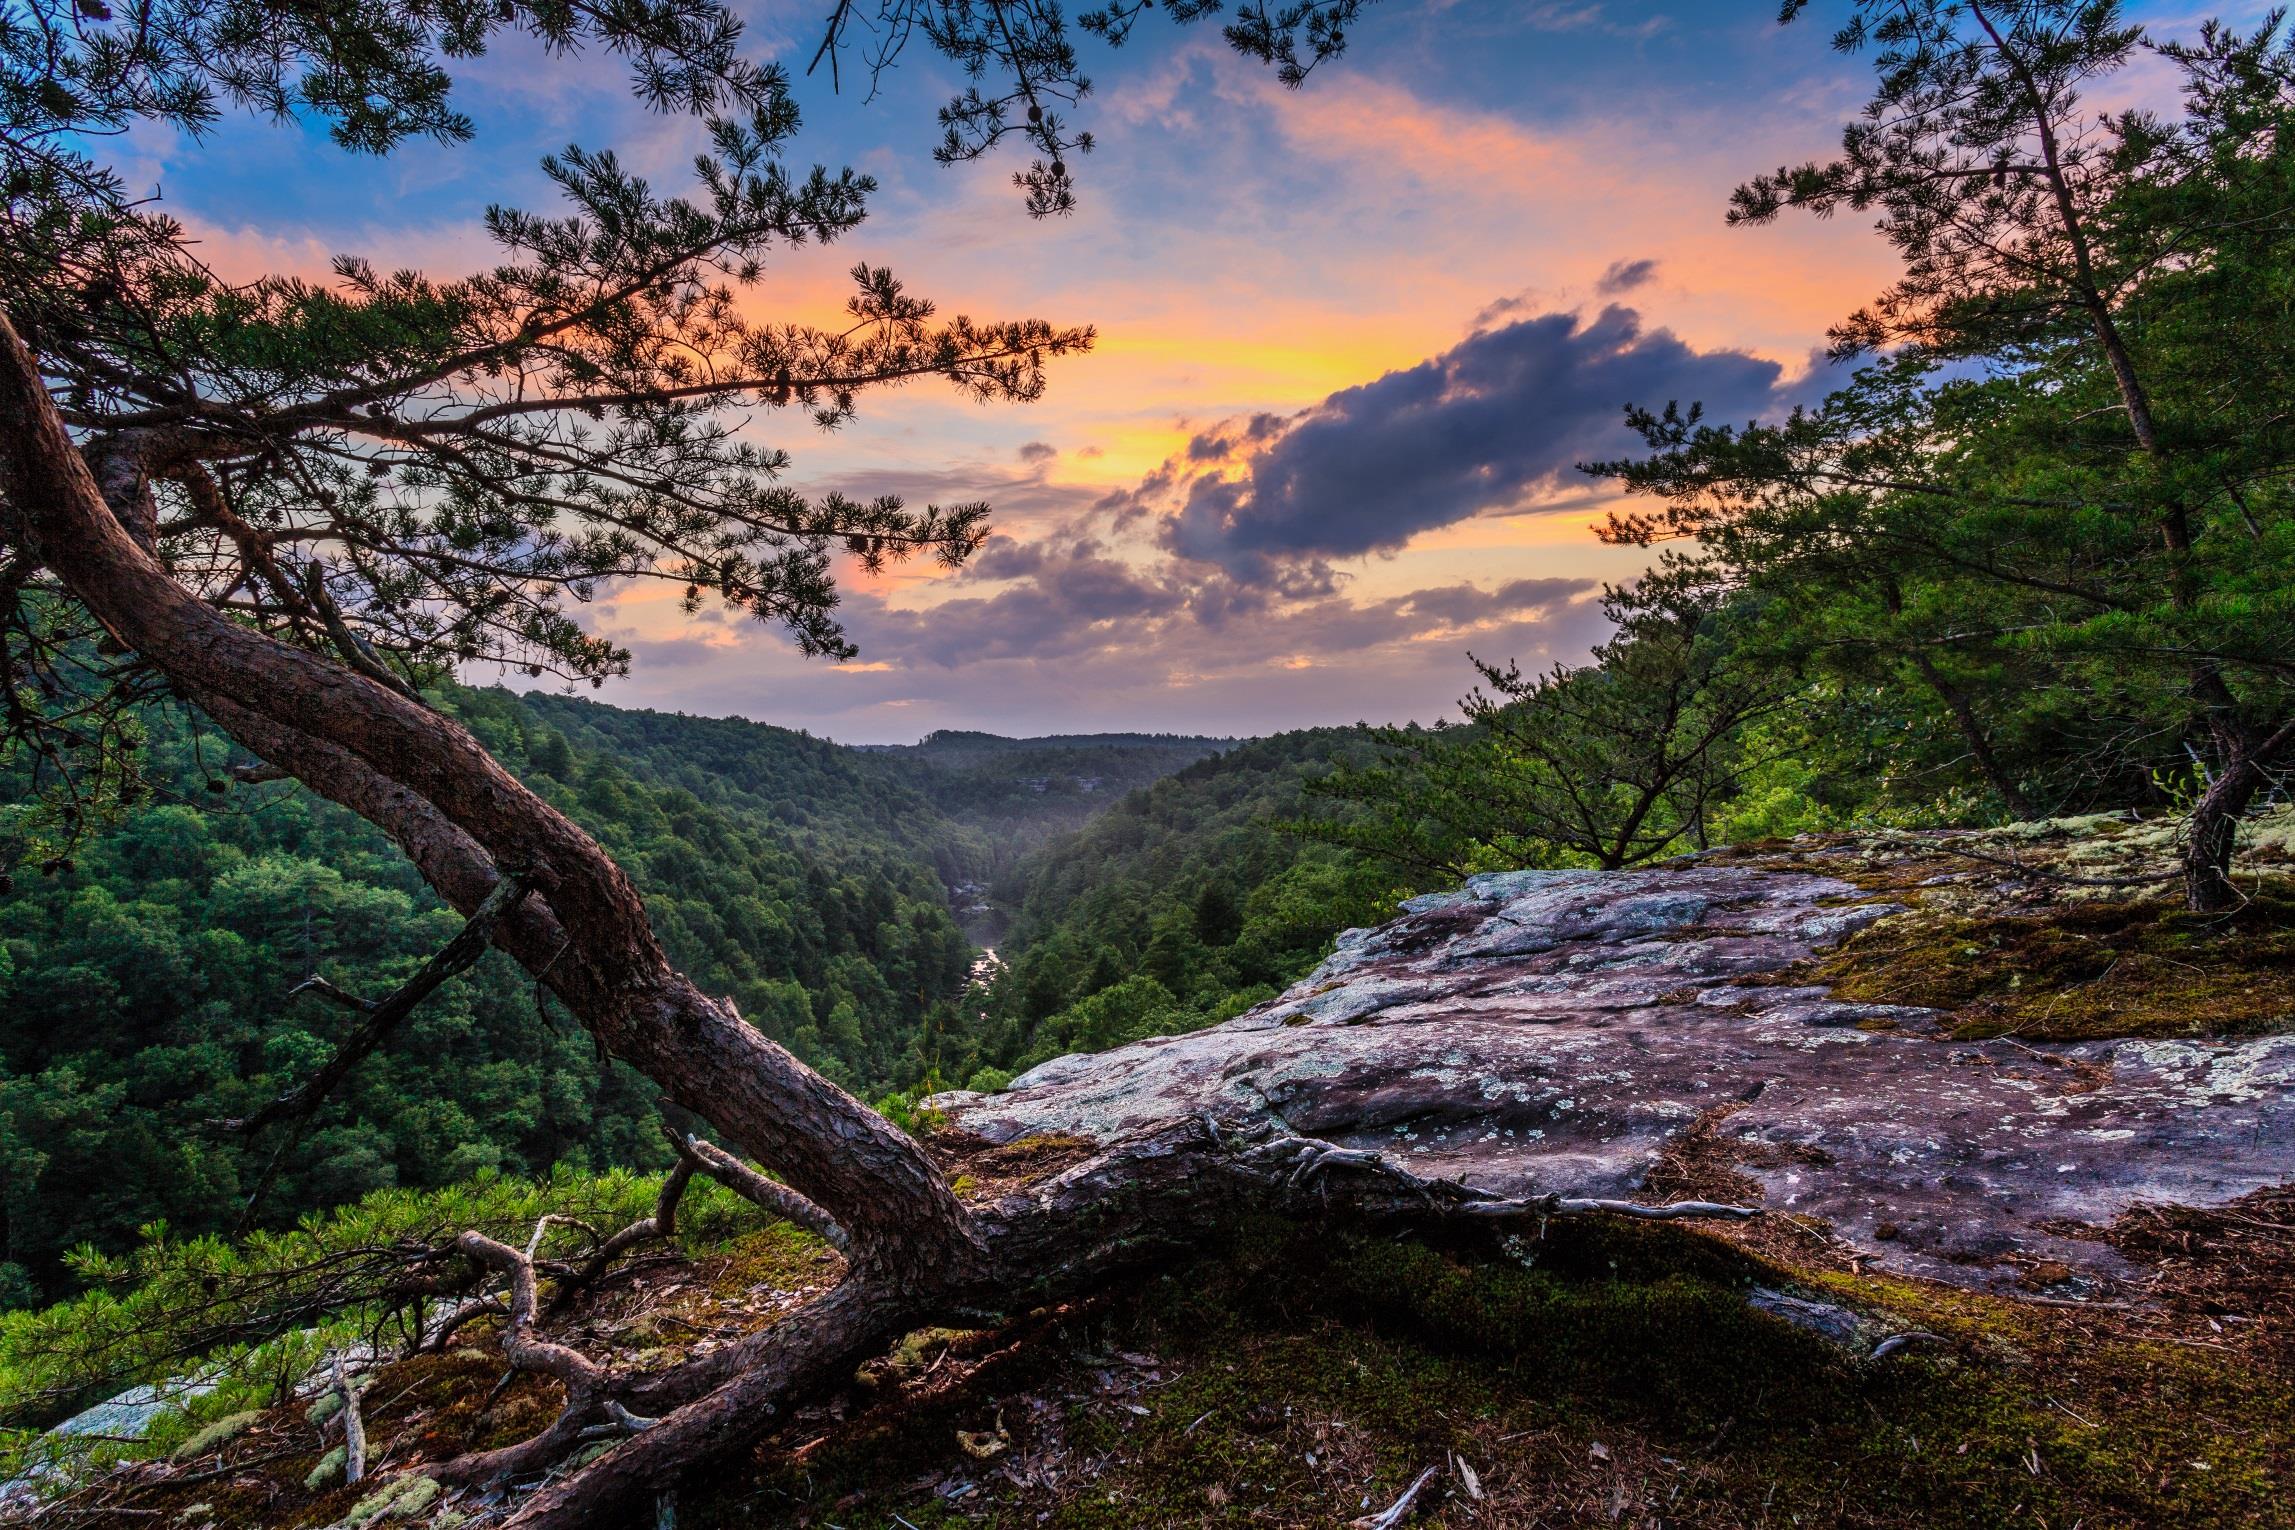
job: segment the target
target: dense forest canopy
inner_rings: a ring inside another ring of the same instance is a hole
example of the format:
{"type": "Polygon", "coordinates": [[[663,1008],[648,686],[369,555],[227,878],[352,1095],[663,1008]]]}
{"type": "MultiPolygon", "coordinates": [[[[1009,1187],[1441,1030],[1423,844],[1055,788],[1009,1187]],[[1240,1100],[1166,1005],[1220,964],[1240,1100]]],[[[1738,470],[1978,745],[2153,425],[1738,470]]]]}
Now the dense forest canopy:
{"type": "MultiPolygon", "coordinates": [[[[601,1056],[582,1026],[496,955],[449,984],[294,1137],[227,1128],[319,1067],[349,1022],[307,979],[353,994],[388,993],[460,924],[378,832],[341,808],[285,783],[234,784],[235,746],[191,713],[154,707],[143,712],[149,801],[85,842],[69,867],[17,879],[0,899],[0,1045],[9,1073],[0,1107],[7,1299],[29,1302],[71,1283],[64,1257],[80,1245],[119,1254],[157,1222],[184,1236],[282,1225],[386,1187],[433,1189],[481,1175],[665,1166],[657,1093],[638,1073],[601,1056]]],[[[1023,741],[975,735],[865,751],[763,724],[618,709],[568,697],[489,690],[446,691],[438,698],[526,782],[587,826],[635,875],[673,958],[769,1036],[866,1098],[1015,1061],[1017,1043],[968,996],[974,951],[957,915],[990,877],[1152,778],[1203,757],[1226,741],[1120,735],[1023,741]]],[[[1098,875],[1099,853],[1068,845],[1043,860],[1074,880],[1098,875]]],[[[1023,871],[1002,892],[1018,901],[1035,876],[1023,871]]]]}
{"type": "MultiPolygon", "coordinates": [[[[174,713],[148,713],[154,801],[91,841],[68,870],[22,878],[0,904],[0,1049],[5,1058],[6,1250],[19,1300],[62,1279],[61,1257],[82,1241],[116,1253],[153,1221],[190,1234],[282,1224],[386,1186],[437,1187],[479,1174],[660,1165],[656,1091],[631,1069],[604,1058],[582,1025],[497,956],[426,1000],[397,1039],[356,1072],[306,1130],[242,1134],[224,1126],[315,1071],[350,1024],[337,1005],[301,986],[316,976],[351,994],[386,994],[460,926],[378,832],[341,808],[281,783],[210,792],[235,752],[228,741],[174,713]]],[[[926,855],[865,826],[893,782],[866,779],[834,791],[838,755],[865,773],[868,759],[778,731],[751,739],[752,770],[808,782],[815,813],[845,813],[834,833],[803,836],[745,802],[703,799],[644,758],[572,742],[538,710],[496,691],[454,693],[450,707],[545,797],[565,803],[638,876],[651,915],[677,960],[754,1024],[848,1086],[874,1094],[921,1077],[960,1011],[971,954],[926,855]]]]}

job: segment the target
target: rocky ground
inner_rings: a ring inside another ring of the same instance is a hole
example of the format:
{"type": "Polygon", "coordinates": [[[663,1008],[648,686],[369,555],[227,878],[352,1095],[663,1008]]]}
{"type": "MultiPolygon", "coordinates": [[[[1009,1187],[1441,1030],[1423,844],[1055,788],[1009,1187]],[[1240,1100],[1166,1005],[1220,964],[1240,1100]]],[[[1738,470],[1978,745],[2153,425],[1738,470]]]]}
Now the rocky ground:
{"type": "MultiPolygon", "coordinates": [[[[2157,828],[2109,821],[1744,847],[1634,874],[1513,873],[1415,903],[1398,922],[1348,936],[1321,970],[1277,1001],[1210,1031],[1047,1064],[998,1094],[940,1096],[921,1125],[965,1196],[1021,1194],[1109,1141],[1188,1117],[1335,1149],[1328,1173],[1464,1183],[1491,1196],[1737,1203],[1750,1219],[1657,1224],[1616,1217],[1469,1219],[1410,1232],[1261,1217],[1129,1284],[990,1332],[920,1332],[826,1400],[768,1428],[751,1458],[677,1491],[677,1526],[1590,1525],[2295,1525],[2295,1193],[2286,1118],[2295,1086],[2295,896],[2285,819],[2254,835],[2242,911],[2216,920],[2180,914],[2158,877],[2172,848],[2157,828]]],[[[57,1524],[327,1525],[492,1518],[498,1500],[378,1496],[324,1482],[324,1432],[297,1406],[253,1417],[180,1459],[132,1466],[55,1506],[57,1524]]],[[[576,1338],[671,1355],[772,1320],[835,1278],[836,1256],[802,1234],[770,1226],[644,1269],[599,1296],[576,1338]]],[[[474,1330],[452,1351],[378,1369],[366,1383],[373,1450],[394,1466],[528,1431],[554,1410],[546,1382],[509,1378],[474,1330]]]]}
{"type": "Polygon", "coordinates": [[[1535,871],[1476,877],[1461,892],[1413,899],[1397,922],[1344,935],[1332,957],[1283,997],[1211,1030],[1043,1064],[995,1096],[945,1095],[934,1101],[955,1128],[997,1144],[1045,1134],[1112,1140],[1203,1113],[1246,1129],[1261,1122],[1502,1196],[1671,1199],[1691,1180],[1823,1227],[1840,1254],[1888,1271],[1973,1287],[2044,1285],[2064,1296],[2114,1291],[2137,1274],[2102,1232],[2138,1206],[2219,1207],[2295,1178],[2295,990],[2295,948],[2256,916],[2210,921],[2161,914],[2135,877],[2150,841],[2136,829],[2093,824],[1980,849],[1950,836],[1735,852],[1644,872],[1535,871]],[[2210,1032],[2204,1007],[2156,990],[2160,971],[2223,987],[2230,967],[2251,992],[2231,1036],[2210,1032]],[[2040,972],[1999,940],[2032,924],[2092,949],[2089,973],[2040,972]],[[2122,949],[2131,904],[2175,929],[2159,953],[2122,949]],[[1925,962],[1972,991],[1957,1005],[1932,971],[1892,984],[1888,968],[1925,962]],[[2059,1011],[2119,1034],[2060,1041],[2059,1011]],[[2025,1002],[2021,1021],[2000,1024],[1986,984],[2025,1002]],[[2125,990],[2143,1001],[2099,1025],[2092,1012],[2125,990]],[[1858,974],[1854,998],[1828,979],[1828,957],[1858,974]]]}

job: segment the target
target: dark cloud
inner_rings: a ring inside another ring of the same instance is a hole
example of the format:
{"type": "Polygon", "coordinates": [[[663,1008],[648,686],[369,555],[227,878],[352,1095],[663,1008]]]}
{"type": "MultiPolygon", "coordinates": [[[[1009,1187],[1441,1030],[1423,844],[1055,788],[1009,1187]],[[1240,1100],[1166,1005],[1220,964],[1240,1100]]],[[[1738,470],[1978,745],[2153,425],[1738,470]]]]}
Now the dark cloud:
{"type": "Polygon", "coordinates": [[[1487,329],[1502,319],[1529,312],[1531,307],[1530,299],[1523,296],[1510,296],[1497,299],[1487,305],[1476,314],[1468,327],[1470,332],[1477,333],[1487,329]]]}
{"type": "Polygon", "coordinates": [[[1361,602],[1346,596],[1328,571],[1304,573],[1280,591],[1210,572],[1185,585],[1172,566],[1144,567],[1113,557],[1088,540],[1064,549],[1018,549],[1005,567],[1011,582],[992,595],[945,600],[925,609],[894,609],[871,597],[848,602],[841,614],[865,658],[916,671],[948,671],[992,660],[1019,660],[1038,667],[1104,660],[1132,665],[1142,672],[1259,663],[1271,655],[1300,654],[1331,661],[1399,642],[1448,640],[1454,653],[1469,633],[1542,620],[1595,594],[1597,582],[1580,578],[1527,578],[1488,589],[1464,582],[1361,602]]]}
{"type": "Polygon", "coordinates": [[[1030,576],[1042,570],[1048,554],[1042,541],[1023,541],[1007,535],[996,535],[967,563],[965,572],[968,577],[987,580],[1000,580],[1030,576]]]}
{"type": "MultiPolygon", "coordinates": [[[[1400,547],[1415,535],[1491,510],[1508,508],[1573,476],[1578,461],[1631,449],[1622,421],[1624,405],[1701,401],[1716,418],[1744,418],[1781,405],[1782,367],[1737,351],[1697,351],[1666,330],[1645,331],[1633,310],[1612,306],[1590,321],[1573,314],[1547,314],[1476,334],[1439,357],[1341,392],[1292,419],[1200,432],[1196,442],[1227,442],[1240,475],[1166,466],[1167,502],[1178,501],[1163,528],[1162,545],[1173,554],[1255,582],[1274,579],[1282,565],[1314,559],[1340,559],[1400,547]]],[[[1151,479],[1131,499],[1135,505],[1165,488],[1151,479]]]]}
{"type": "Polygon", "coordinates": [[[1197,463],[1225,461],[1237,455],[1263,446],[1279,437],[1294,418],[1261,411],[1239,422],[1226,422],[1210,431],[1195,433],[1186,447],[1187,460],[1197,463]]]}
{"type": "Polygon", "coordinates": [[[1058,456],[1058,449],[1044,441],[1030,441],[1017,448],[1016,456],[1022,463],[1032,465],[1044,463],[1058,456]]]}
{"type": "Polygon", "coordinates": [[[1616,296],[1639,288],[1654,279],[1659,265],[1658,260],[1646,258],[1630,261],[1613,262],[1597,281],[1597,291],[1604,296],[1616,296]]]}
{"type": "Polygon", "coordinates": [[[992,658],[1054,660],[1107,645],[1134,642],[1143,626],[1182,611],[1187,599],[1176,586],[1109,555],[1095,542],[1081,541],[1064,548],[992,542],[983,552],[979,575],[1012,581],[993,595],[955,597],[924,610],[895,609],[871,600],[848,601],[838,614],[867,659],[950,669],[992,658]]]}

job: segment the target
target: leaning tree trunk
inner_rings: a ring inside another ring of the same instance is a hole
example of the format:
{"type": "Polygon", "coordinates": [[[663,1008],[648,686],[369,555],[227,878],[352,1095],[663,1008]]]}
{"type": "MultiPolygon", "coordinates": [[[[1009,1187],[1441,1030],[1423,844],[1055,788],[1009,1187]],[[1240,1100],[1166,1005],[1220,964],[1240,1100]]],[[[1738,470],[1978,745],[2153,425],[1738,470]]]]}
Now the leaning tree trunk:
{"type": "Polygon", "coordinates": [[[2234,909],[2243,899],[2229,877],[2239,824],[2269,781],[2272,764],[2295,744],[2295,720],[2291,720],[2260,741],[2235,738],[2223,766],[2194,807],[2187,821],[2183,860],[2187,907],[2193,912],[2212,913],[2234,909]]]}
{"type": "Polygon", "coordinates": [[[2038,816],[2028,798],[2003,766],[1965,690],[1946,677],[1927,654],[1916,650],[1912,656],[1916,668],[1933,692],[1944,702],[1980,773],[2016,821],[2030,821],[2038,816]]]}
{"type": "MultiPolygon", "coordinates": [[[[754,1197],[842,1235],[849,1273],[837,1288],[785,1322],[666,1371],[615,1371],[545,1337],[532,1256],[471,1233],[460,1254],[512,1283],[502,1347],[511,1364],[567,1383],[567,1416],[525,1446],[439,1468],[448,1481],[523,1469],[601,1428],[627,1435],[609,1454],[530,1498],[512,1522],[531,1530],[632,1522],[633,1509],[684,1471],[757,1437],[792,1398],[833,1383],[903,1332],[928,1323],[978,1324],[1078,1293],[1139,1262],[1199,1246],[1202,1233],[1242,1203],[1374,1216],[1549,1216],[1574,1212],[1736,1216],[1743,1208],[1691,1203],[1655,1210],[1612,1202],[1508,1201],[1449,1182],[1422,1181],[1361,1151],[1340,1150],[1262,1122],[1226,1126],[1205,1114],[1116,1143],[1045,1183],[968,1210],[922,1147],[703,993],[669,964],[629,878],[588,835],[517,781],[465,730],[398,688],[230,621],[174,580],[149,543],[151,481],[199,471],[199,442],[160,432],[143,439],[144,458],[122,461],[132,443],[106,440],[100,480],[55,409],[33,358],[0,312],[0,532],[55,576],[117,642],[157,667],[178,692],[256,756],[384,830],[447,902],[470,915],[509,874],[532,890],[493,920],[492,939],[572,1010],[603,1044],[786,1183],[749,1185],[754,1197]],[[1325,1176],[1342,1166],[1356,1183],[1334,1200],[1325,1176]]],[[[702,1170],[742,1188],[743,1167],[688,1144],[702,1170]]],[[[675,1207],[673,1197],[623,1241],[666,1235],[675,1207]]]]}
{"type": "MultiPolygon", "coordinates": [[[[602,1042],[830,1212],[853,1234],[857,1264],[890,1272],[924,1261],[965,1264],[979,1252],[960,1205],[915,1143],[705,995],[669,965],[630,880],[588,835],[509,775],[460,725],[365,676],[229,621],[179,584],[115,513],[51,403],[31,354],[0,316],[0,484],[11,534],[89,610],[116,641],[154,663],[177,688],[247,747],[390,832],[445,897],[468,914],[503,871],[517,870],[540,895],[501,929],[500,942],[569,1005],[602,1042]]],[[[112,471],[107,478],[139,486],[143,475],[112,471]]]]}

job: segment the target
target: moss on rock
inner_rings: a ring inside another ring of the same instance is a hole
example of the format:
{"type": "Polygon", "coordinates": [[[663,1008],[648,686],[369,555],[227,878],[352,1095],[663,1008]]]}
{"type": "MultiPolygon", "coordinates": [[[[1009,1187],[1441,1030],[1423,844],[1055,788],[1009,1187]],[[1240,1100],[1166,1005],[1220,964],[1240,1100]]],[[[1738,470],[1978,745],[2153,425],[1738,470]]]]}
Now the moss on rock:
{"type": "Polygon", "coordinates": [[[2129,1036],[2255,1035],[2295,1027],[2295,898],[2261,895],[2232,915],[2201,916],[2159,899],[2070,903],[2036,912],[1989,913],[1916,912],[1876,923],[1815,965],[1810,976],[1847,1000],[1926,1006],[1946,1011],[1956,1040],[2012,1034],[2028,1040],[2079,1040],[2129,1036]]]}
{"type": "Polygon", "coordinates": [[[251,1410],[231,1414],[208,1423],[183,1441],[171,1454],[171,1460],[181,1463],[216,1451],[253,1425],[261,1416],[260,1412],[251,1410]]]}

